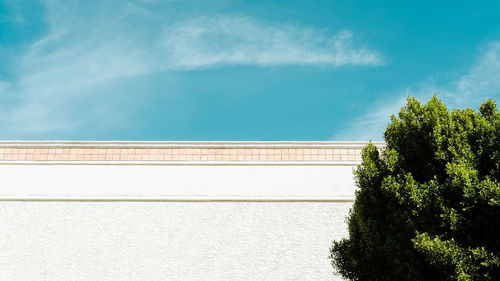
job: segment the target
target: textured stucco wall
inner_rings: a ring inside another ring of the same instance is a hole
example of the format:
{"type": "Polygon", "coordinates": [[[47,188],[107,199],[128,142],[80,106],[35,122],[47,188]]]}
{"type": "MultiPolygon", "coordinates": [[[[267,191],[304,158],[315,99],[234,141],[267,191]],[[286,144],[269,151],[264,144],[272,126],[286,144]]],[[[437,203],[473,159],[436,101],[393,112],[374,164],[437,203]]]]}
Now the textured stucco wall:
{"type": "Polygon", "coordinates": [[[331,241],[346,236],[346,228],[344,219],[352,203],[318,202],[85,202],[0,202],[0,280],[24,281],[113,280],[121,281],[154,280],[342,280],[333,276],[328,258],[331,241]]]}

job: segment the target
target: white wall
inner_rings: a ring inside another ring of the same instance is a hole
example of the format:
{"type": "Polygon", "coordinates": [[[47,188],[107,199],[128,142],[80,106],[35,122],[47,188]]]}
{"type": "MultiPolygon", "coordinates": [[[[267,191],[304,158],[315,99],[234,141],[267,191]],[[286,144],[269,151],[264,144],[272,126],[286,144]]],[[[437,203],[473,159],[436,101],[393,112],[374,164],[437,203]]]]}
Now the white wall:
{"type": "Polygon", "coordinates": [[[354,188],[352,173],[353,166],[336,164],[314,165],[286,163],[278,165],[166,165],[136,164],[128,165],[108,164],[104,165],[28,163],[4,164],[0,165],[0,280],[48,280],[52,281],[83,280],[282,280],[342,280],[334,275],[328,258],[331,241],[345,237],[347,232],[344,220],[352,203],[354,188]]]}
{"type": "Polygon", "coordinates": [[[128,165],[52,164],[48,165],[32,164],[5,164],[0,166],[0,177],[2,181],[2,187],[0,191],[0,199],[22,198],[93,199],[201,199],[289,199],[352,200],[354,195],[353,165],[234,165],[229,164],[225,165],[128,165]]]}
{"type": "Polygon", "coordinates": [[[338,280],[333,275],[328,258],[331,241],[346,236],[344,218],[351,203],[319,202],[161,202],[0,202],[0,280],[68,281],[109,280],[123,281],[154,280],[338,280]]]}

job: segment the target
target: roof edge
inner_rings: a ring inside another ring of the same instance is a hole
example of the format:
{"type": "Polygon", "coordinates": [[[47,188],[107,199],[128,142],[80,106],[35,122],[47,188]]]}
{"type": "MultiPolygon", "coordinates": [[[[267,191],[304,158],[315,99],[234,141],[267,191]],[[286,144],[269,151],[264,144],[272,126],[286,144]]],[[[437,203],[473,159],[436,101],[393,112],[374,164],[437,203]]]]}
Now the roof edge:
{"type": "MultiPolygon", "coordinates": [[[[101,141],[55,140],[46,141],[40,140],[31,141],[11,140],[0,140],[0,147],[94,147],[113,148],[111,147],[125,148],[129,147],[133,148],[137,147],[146,148],[176,147],[189,148],[193,147],[200,148],[204,147],[211,148],[258,148],[262,147],[271,148],[285,148],[292,147],[297,148],[304,147],[313,148],[317,147],[342,148],[358,148],[366,146],[370,141],[101,141]]],[[[384,147],[386,142],[378,141],[371,141],[375,146],[380,147],[384,147]]]]}

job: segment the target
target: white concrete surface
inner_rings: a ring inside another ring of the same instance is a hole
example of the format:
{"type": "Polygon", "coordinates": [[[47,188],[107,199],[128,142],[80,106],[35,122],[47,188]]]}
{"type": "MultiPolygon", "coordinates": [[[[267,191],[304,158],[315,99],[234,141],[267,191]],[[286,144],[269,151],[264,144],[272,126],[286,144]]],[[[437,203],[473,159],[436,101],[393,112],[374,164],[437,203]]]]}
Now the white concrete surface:
{"type": "Polygon", "coordinates": [[[353,165],[309,165],[305,164],[297,165],[238,165],[234,164],[198,165],[88,165],[48,164],[44,165],[18,164],[0,164],[0,178],[2,182],[0,192],[0,199],[127,199],[208,200],[212,199],[259,200],[301,200],[352,200],[354,196],[353,165]]]}
{"type": "Polygon", "coordinates": [[[345,216],[351,204],[328,202],[102,202],[0,202],[0,280],[18,281],[128,281],[183,280],[341,280],[334,276],[328,258],[331,241],[346,236],[345,216]]]}

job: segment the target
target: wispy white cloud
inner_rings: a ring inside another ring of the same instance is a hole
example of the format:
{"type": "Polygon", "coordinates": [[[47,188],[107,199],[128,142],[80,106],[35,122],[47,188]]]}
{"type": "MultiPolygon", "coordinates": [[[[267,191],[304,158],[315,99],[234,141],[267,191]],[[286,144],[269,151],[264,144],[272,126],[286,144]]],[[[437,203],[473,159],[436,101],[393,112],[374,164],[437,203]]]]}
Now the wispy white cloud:
{"type": "Polygon", "coordinates": [[[302,66],[307,64],[336,66],[349,65],[364,65],[375,66],[383,64],[383,59],[379,53],[362,46],[356,46],[353,41],[354,34],[350,31],[344,29],[331,37],[324,32],[308,28],[303,28],[288,24],[274,24],[261,22],[248,17],[237,17],[218,16],[214,17],[200,17],[175,24],[165,29],[165,47],[168,51],[173,67],[186,69],[222,65],[259,65],[264,66],[297,64],[302,66]]]}
{"type": "Polygon", "coordinates": [[[382,140],[384,131],[390,120],[390,116],[399,112],[401,108],[406,102],[406,97],[410,95],[414,96],[422,102],[426,102],[434,94],[446,104],[449,109],[469,107],[476,108],[484,101],[490,98],[496,98],[500,97],[500,41],[494,41],[481,48],[474,63],[469,68],[465,73],[457,74],[455,79],[451,79],[441,84],[436,84],[432,78],[426,81],[419,82],[407,87],[398,94],[392,95],[392,98],[382,100],[375,104],[362,116],[354,120],[344,129],[336,133],[333,137],[334,140],[346,139],[353,140],[382,140]]]}
{"type": "Polygon", "coordinates": [[[397,96],[389,101],[387,100],[381,101],[375,104],[370,105],[371,109],[345,126],[345,128],[340,130],[333,135],[332,140],[361,140],[366,141],[371,140],[375,141],[382,140],[384,130],[390,120],[390,115],[397,113],[406,100],[406,96],[397,96]]]}
{"type": "Polygon", "coordinates": [[[456,104],[464,104],[472,102],[477,103],[488,97],[498,96],[500,92],[500,42],[496,41],[487,45],[481,53],[482,53],[468,72],[446,89],[452,96],[452,98],[456,104]]]}
{"type": "Polygon", "coordinates": [[[9,83],[5,81],[0,81],[0,93],[2,93],[7,90],[10,86],[10,83],[9,83]]]}
{"type": "MultiPolygon", "coordinates": [[[[98,126],[105,124],[97,121],[102,114],[120,116],[114,118],[115,122],[126,122],[128,110],[99,102],[109,90],[126,92],[121,85],[123,79],[173,71],[187,71],[200,68],[220,67],[226,65],[250,65],[266,67],[281,65],[321,65],[335,67],[346,65],[378,66],[384,63],[382,56],[356,40],[355,34],[347,30],[332,33],[327,30],[318,30],[288,23],[264,22],[258,19],[244,16],[194,16],[184,15],[181,20],[165,11],[159,13],[142,5],[140,1],[90,2],[64,1],[45,1],[47,32],[16,60],[11,68],[15,78],[0,85],[3,101],[1,106],[4,113],[0,118],[6,136],[32,137],[34,132],[36,136],[50,136],[55,132],[69,132],[88,122],[93,122],[98,126]],[[91,107],[87,110],[80,109],[82,102],[91,107]]],[[[153,1],[158,3],[171,1],[153,1]]]]}

